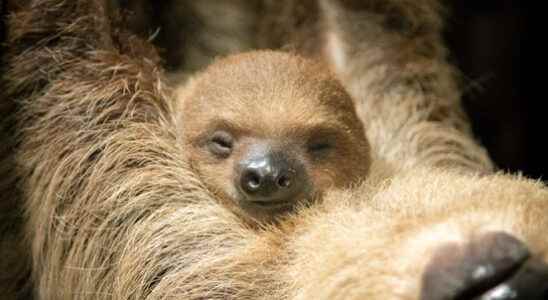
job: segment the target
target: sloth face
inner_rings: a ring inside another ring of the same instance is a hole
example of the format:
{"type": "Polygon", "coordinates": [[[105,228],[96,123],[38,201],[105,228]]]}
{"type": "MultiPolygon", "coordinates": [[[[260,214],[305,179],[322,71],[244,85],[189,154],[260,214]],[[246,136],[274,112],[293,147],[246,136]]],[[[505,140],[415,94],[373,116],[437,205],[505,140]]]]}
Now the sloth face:
{"type": "Polygon", "coordinates": [[[325,70],[304,59],[290,55],[271,52],[258,52],[253,54],[238,55],[217,62],[200,75],[189,85],[180,98],[179,128],[182,142],[189,151],[190,162],[209,188],[232,206],[256,219],[265,220],[293,210],[297,206],[318,199],[329,187],[341,188],[357,182],[366,176],[369,166],[369,148],[361,123],[356,115],[352,101],[339,83],[325,70]]]}

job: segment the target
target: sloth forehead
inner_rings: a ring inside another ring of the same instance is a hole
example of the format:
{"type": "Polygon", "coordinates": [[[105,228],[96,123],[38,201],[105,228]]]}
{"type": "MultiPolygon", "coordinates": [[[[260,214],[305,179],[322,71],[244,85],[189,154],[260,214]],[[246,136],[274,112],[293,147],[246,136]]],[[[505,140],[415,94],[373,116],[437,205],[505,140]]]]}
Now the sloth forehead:
{"type": "Polygon", "coordinates": [[[269,135],[292,133],[305,133],[313,129],[326,128],[341,130],[349,130],[356,121],[349,112],[335,111],[330,107],[323,105],[313,104],[309,101],[300,101],[296,99],[287,100],[278,98],[270,101],[225,101],[223,105],[215,106],[209,101],[200,101],[201,105],[191,106],[185,113],[186,117],[194,119],[196,125],[204,129],[214,127],[228,127],[242,131],[252,132],[269,135]]]}
{"type": "Polygon", "coordinates": [[[358,121],[352,101],[342,86],[327,69],[308,60],[292,55],[268,51],[234,56],[219,61],[198,76],[186,98],[183,103],[185,117],[195,119],[196,126],[203,126],[219,121],[232,124],[237,127],[249,129],[253,128],[263,132],[282,132],[299,128],[328,127],[342,129],[354,127],[358,121]]]}
{"type": "Polygon", "coordinates": [[[270,104],[274,102],[284,102],[288,100],[296,103],[309,101],[313,104],[327,103],[331,100],[341,101],[346,100],[344,89],[326,67],[316,62],[286,53],[267,51],[258,51],[247,54],[230,56],[214,63],[198,76],[196,87],[197,96],[206,96],[201,100],[210,101],[233,102],[232,105],[242,102],[248,105],[257,102],[261,104],[270,104]]]}
{"type": "Polygon", "coordinates": [[[189,97],[184,105],[185,114],[191,118],[207,120],[216,119],[223,119],[246,128],[257,127],[280,127],[284,128],[293,127],[298,125],[310,127],[320,124],[331,124],[338,127],[358,122],[354,107],[352,102],[346,93],[337,90],[326,93],[308,88],[302,89],[298,87],[288,87],[284,89],[277,90],[269,88],[257,87],[247,90],[242,89],[235,91],[229,88],[223,89],[218,87],[214,89],[210,89],[205,93],[198,93],[189,97]]]}

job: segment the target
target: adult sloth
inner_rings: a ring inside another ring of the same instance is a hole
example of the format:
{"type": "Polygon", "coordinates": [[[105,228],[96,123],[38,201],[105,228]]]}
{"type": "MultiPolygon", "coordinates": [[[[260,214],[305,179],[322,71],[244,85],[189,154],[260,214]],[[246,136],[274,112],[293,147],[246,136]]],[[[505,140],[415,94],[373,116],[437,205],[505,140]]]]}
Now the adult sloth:
{"type": "MultiPolygon", "coordinates": [[[[351,190],[329,192],[324,201],[298,211],[275,227],[250,228],[219,203],[187,167],[183,150],[175,140],[172,104],[153,49],[114,26],[104,0],[34,0],[10,18],[5,79],[7,98],[21,107],[16,115],[18,143],[15,155],[22,194],[20,204],[25,216],[22,230],[13,229],[14,240],[25,238],[23,249],[28,249],[30,278],[10,278],[8,283],[27,283],[30,294],[39,299],[463,299],[478,297],[485,299],[544,299],[546,292],[548,243],[543,233],[548,223],[548,191],[542,184],[506,175],[491,175],[490,161],[467,133],[466,122],[459,113],[458,97],[439,40],[440,26],[436,1],[371,1],[371,5],[349,1],[322,1],[327,38],[327,57],[355,99],[371,140],[375,157],[368,181],[351,190]],[[364,26],[359,38],[350,30],[364,26]]],[[[5,268],[2,274],[26,274],[5,268]]],[[[8,252],[24,261],[25,253],[8,252]]],[[[7,297],[18,297],[13,290],[6,290],[7,297]]]]}

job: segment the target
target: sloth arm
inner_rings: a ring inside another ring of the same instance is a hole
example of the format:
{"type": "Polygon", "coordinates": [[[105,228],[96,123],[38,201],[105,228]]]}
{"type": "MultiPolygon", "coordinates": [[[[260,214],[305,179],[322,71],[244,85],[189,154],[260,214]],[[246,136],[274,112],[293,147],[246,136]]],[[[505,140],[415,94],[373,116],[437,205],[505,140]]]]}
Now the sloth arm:
{"type": "Polygon", "coordinates": [[[462,109],[456,71],[447,61],[447,53],[442,37],[444,10],[439,0],[406,1],[384,0],[365,1],[343,0],[321,0],[320,5],[325,26],[324,41],[324,55],[356,101],[357,111],[365,125],[368,137],[378,158],[388,161],[399,167],[407,168],[418,165],[445,166],[456,166],[464,169],[485,173],[493,170],[493,165],[485,151],[473,138],[468,119],[462,109]]]}

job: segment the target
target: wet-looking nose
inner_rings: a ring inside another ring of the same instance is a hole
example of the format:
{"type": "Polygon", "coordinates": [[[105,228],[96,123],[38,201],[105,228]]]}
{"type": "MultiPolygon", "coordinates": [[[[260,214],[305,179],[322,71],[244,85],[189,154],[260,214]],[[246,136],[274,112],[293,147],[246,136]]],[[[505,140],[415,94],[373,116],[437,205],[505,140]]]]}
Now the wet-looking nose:
{"type": "Polygon", "coordinates": [[[294,161],[289,160],[283,153],[267,153],[265,154],[256,156],[246,160],[240,164],[240,172],[239,181],[240,189],[245,196],[245,200],[259,204],[266,205],[284,202],[293,201],[295,197],[302,193],[305,183],[303,168],[301,165],[294,161]]]}

